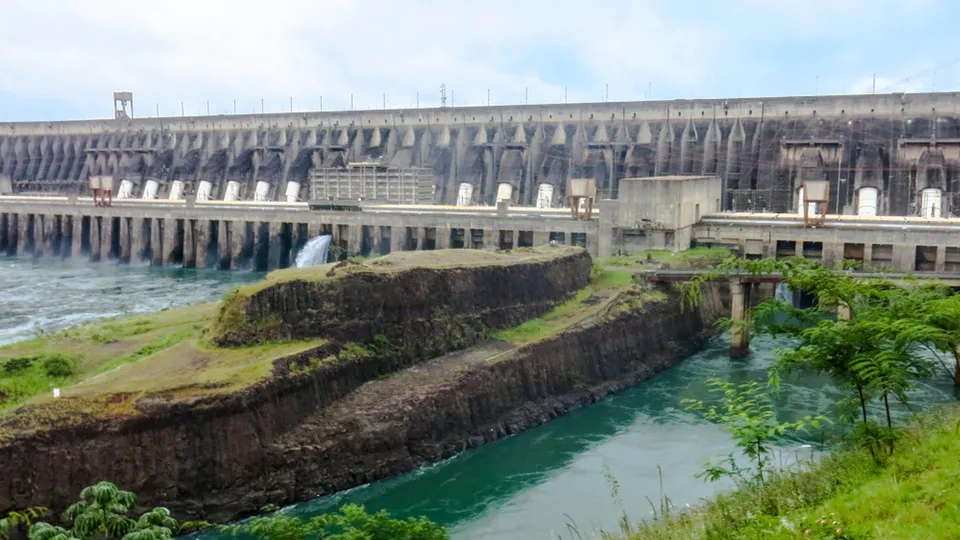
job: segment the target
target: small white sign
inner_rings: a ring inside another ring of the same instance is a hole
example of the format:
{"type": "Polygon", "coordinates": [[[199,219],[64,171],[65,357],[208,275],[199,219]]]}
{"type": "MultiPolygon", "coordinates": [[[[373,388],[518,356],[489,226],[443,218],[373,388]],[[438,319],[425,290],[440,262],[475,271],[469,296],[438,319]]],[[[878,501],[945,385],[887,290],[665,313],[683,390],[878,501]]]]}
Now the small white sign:
{"type": "Polygon", "coordinates": [[[54,388],[53,391],[53,396],[55,399],[60,397],[60,389],[58,388],[54,388]]]}

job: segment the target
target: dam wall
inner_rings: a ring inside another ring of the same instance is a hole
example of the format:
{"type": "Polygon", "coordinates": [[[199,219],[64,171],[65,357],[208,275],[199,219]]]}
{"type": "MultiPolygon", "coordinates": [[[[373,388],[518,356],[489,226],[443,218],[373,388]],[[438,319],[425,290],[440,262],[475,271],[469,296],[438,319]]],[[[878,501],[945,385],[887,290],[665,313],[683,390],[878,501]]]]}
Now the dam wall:
{"type": "MultiPolygon", "coordinates": [[[[81,488],[103,479],[135,492],[142,507],[168,506],[178,518],[223,521],[256,512],[266,504],[287,504],[399,474],[539,424],[640,381],[694,353],[710,336],[713,323],[723,310],[722,290],[710,286],[700,310],[681,311],[676,297],[652,302],[636,310],[612,312],[598,321],[517,350],[504,342],[492,342],[462,356],[455,353],[381,379],[377,377],[396,368],[395,358],[387,355],[328,364],[309,372],[276,378],[236,394],[175,404],[158,399],[135,415],[18,435],[0,442],[0,468],[9,474],[0,488],[0,511],[41,504],[59,511],[73,501],[81,488]]],[[[296,362],[310,363],[308,356],[289,362],[278,362],[278,369],[288,369],[296,362]]]]}
{"type": "Polygon", "coordinates": [[[501,195],[518,205],[562,206],[568,178],[594,178],[603,198],[617,198],[622,178],[674,175],[720,176],[723,184],[723,211],[782,212],[797,208],[803,180],[829,180],[832,214],[873,212],[877,215],[921,215],[935,188],[939,214],[947,216],[960,211],[960,96],[952,92],[935,93],[715,99],[318,112],[51,122],[0,123],[0,176],[14,192],[85,192],[88,175],[110,175],[127,182],[123,196],[168,199],[194,193],[200,199],[305,200],[315,171],[372,161],[396,169],[429,167],[435,175],[434,203],[453,204],[464,194],[470,204],[493,205],[501,195]]]}

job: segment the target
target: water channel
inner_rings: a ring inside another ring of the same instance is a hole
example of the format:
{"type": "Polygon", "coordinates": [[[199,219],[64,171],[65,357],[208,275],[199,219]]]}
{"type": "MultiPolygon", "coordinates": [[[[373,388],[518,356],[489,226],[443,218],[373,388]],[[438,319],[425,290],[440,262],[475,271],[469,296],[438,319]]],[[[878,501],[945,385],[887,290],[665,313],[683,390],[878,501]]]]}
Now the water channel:
{"type": "MultiPolygon", "coordinates": [[[[522,540],[571,538],[566,525],[574,522],[581,532],[616,529],[621,512],[612,498],[605,472],[618,480],[623,507],[632,519],[649,517],[651,500],[656,504],[663,492],[678,505],[693,504],[722,486],[693,478],[705,460],[734,450],[729,436],[720,428],[684,410],[679,401],[686,397],[706,399],[706,382],[711,376],[732,380],[764,380],[775,349],[790,344],[765,338],[754,339],[750,357],[735,362],[727,357],[727,341],[721,336],[705,349],[679,365],[634,388],[543,426],[400,477],[305,503],[283,510],[306,516],[331,510],[346,502],[360,502],[372,510],[386,509],[398,516],[425,515],[449,528],[454,539],[522,540]]],[[[39,260],[0,259],[0,344],[33,337],[39,329],[51,331],[99,317],[151,310],[215,299],[233,285],[263,277],[252,273],[179,270],[39,260]]],[[[838,395],[825,378],[809,377],[785,381],[777,409],[783,419],[817,413],[828,414],[838,395]]],[[[920,386],[912,398],[919,408],[957,399],[949,375],[944,373],[920,386]]],[[[828,435],[817,431],[804,440],[785,442],[782,453],[785,462],[817,452],[817,442],[828,435]]]]}

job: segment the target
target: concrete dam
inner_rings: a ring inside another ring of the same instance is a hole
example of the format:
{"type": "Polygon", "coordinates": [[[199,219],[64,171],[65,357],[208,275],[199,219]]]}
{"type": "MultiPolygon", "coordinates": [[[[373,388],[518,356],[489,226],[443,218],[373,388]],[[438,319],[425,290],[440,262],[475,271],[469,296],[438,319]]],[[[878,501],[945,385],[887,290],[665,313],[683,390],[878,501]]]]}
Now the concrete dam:
{"type": "Polygon", "coordinates": [[[636,253],[650,248],[680,250],[695,244],[738,245],[747,256],[784,256],[791,253],[828,262],[851,259],[908,270],[939,271],[960,266],[960,197],[960,97],[955,93],[820,96],[318,112],[0,124],[0,253],[71,256],[203,267],[273,269],[291,265],[308,239],[329,233],[335,257],[383,254],[399,250],[526,247],[554,242],[585,247],[594,256],[636,253]],[[568,206],[568,182],[584,179],[595,183],[593,212],[581,217],[568,206]],[[90,180],[99,177],[113,178],[112,205],[91,205],[90,180]],[[802,186],[809,181],[827,182],[829,199],[825,205],[809,203],[802,186]],[[814,228],[798,216],[814,205],[829,217],[814,228]]]}
{"type": "Polygon", "coordinates": [[[89,175],[110,175],[120,180],[117,198],[177,199],[193,193],[197,199],[279,201],[308,200],[311,175],[362,162],[376,162],[395,169],[427,168],[433,176],[432,204],[492,205],[499,199],[523,206],[563,206],[567,178],[595,178],[601,198],[617,198],[620,179],[670,175],[717,175],[723,180],[723,210],[784,212],[794,208],[800,183],[810,177],[831,182],[831,213],[891,215],[920,215],[924,197],[931,198],[937,189],[942,202],[934,211],[946,216],[960,210],[958,166],[960,162],[960,98],[954,93],[693,100],[324,112],[0,124],[0,192],[54,192],[67,193],[82,190],[89,175]]]}

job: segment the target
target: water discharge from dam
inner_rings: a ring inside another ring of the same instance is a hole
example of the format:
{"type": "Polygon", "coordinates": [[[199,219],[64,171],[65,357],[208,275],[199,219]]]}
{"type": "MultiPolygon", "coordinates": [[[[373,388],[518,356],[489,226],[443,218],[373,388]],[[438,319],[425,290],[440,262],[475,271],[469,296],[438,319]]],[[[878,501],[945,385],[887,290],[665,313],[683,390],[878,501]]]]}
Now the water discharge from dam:
{"type": "MultiPolygon", "coordinates": [[[[741,360],[730,360],[726,338],[718,338],[708,348],[679,365],[631,389],[546,424],[407,475],[296,505],[284,511],[307,517],[329,511],[346,502],[359,502],[372,511],[386,509],[398,516],[425,515],[447,527],[455,540],[493,539],[520,540],[572,538],[566,528],[568,520],[574,521],[585,539],[598,529],[615,530],[621,511],[611,497],[604,470],[618,480],[624,509],[633,520],[650,517],[648,497],[656,504],[661,494],[659,471],[662,471],[663,492],[677,505],[693,504],[726,484],[707,484],[693,477],[704,461],[733,451],[732,440],[723,429],[683,410],[681,398],[707,398],[706,381],[712,376],[734,381],[764,380],[776,347],[785,345],[763,336],[754,338],[751,356],[741,360]]],[[[235,284],[260,279],[263,274],[169,269],[12,258],[0,259],[0,300],[6,308],[0,312],[0,343],[32,338],[38,330],[52,331],[99,317],[161,309],[172,306],[214,300],[235,284]]],[[[821,376],[786,381],[776,409],[783,421],[814,413],[829,414],[840,394],[821,376]]],[[[925,406],[957,399],[950,375],[942,373],[913,392],[913,404],[925,406]]],[[[784,461],[810,455],[823,434],[815,431],[807,440],[791,441],[782,448],[784,461]]]]}
{"type": "Polygon", "coordinates": [[[297,255],[295,263],[295,267],[300,268],[325,264],[328,262],[328,255],[329,249],[332,239],[332,235],[321,235],[309,241],[297,255]]]}

